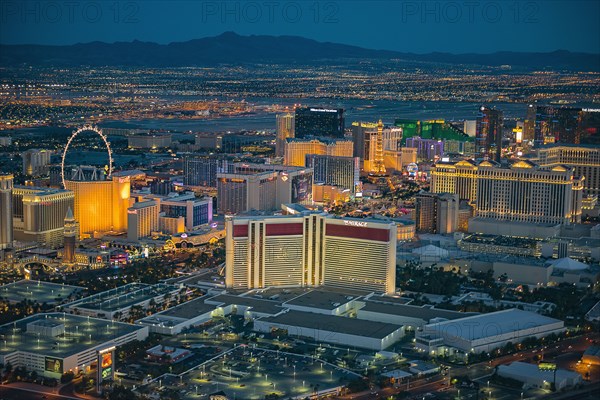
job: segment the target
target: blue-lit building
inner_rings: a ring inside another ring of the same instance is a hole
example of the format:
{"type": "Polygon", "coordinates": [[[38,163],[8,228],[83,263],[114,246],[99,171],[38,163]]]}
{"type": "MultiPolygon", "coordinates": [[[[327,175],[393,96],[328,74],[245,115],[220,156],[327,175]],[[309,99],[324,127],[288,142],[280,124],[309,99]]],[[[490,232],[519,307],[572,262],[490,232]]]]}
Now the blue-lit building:
{"type": "Polygon", "coordinates": [[[194,230],[203,225],[209,224],[212,220],[213,210],[213,201],[211,197],[196,198],[193,192],[187,192],[179,195],[173,194],[161,199],[160,206],[160,210],[164,217],[176,219],[182,217],[184,218],[186,231],[194,230]]]}

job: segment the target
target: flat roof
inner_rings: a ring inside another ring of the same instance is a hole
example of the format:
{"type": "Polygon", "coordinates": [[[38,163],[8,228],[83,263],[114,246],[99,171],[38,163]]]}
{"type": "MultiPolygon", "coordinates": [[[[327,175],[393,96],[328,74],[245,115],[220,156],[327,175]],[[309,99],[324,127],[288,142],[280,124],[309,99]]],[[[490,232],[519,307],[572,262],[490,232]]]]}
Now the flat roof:
{"type": "Polygon", "coordinates": [[[300,306],[328,310],[332,310],[351,301],[355,300],[360,296],[346,294],[339,292],[334,292],[322,290],[311,290],[285,302],[283,306],[289,305],[300,306]]]}
{"type": "Polygon", "coordinates": [[[214,303],[218,306],[229,305],[237,305],[251,307],[253,311],[266,314],[276,314],[282,311],[281,302],[270,300],[258,299],[242,296],[238,296],[226,294],[222,294],[206,299],[206,300],[214,303]]]}
{"type": "Polygon", "coordinates": [[[475,340],[488,338],[512,332],[517,332],[524,329],[529,329],[557,323],[564,323],[563,321],[541,315],[534,312],[529,312],[514,308],[500,311],[472,316],[450,321],[428,324],[426,328],[443,332],[447,332],[453,334],[467,340],[475,340]]]}
{"type": "Polygon", "coordinates": [[[257,321],[301,327],[305,328],[322,330],[371,338],[382,339],[401,328],[401,325],[371,321],[367,323],[363,320],[352,318],[322,314],[289,310],[291,311],[274,316],[261,318],[257,321]]]}
{"type": "Polygon", "coordinates": [[[209,297],[204,296],[189,301],[163,311],[154,315],[155,316],[173,317],[178,318],[187,319],[191,319],[211,311],[215,309],[215,305],[205,304],[205,300],[209,297]]]}
{"type": "Polygon", "coordinates": [[[408,317],[421,319],[427,322],[435,318],[443,318],[449,320],[454,320],[470,316],[478,315],[475,313],[468,313],[441,309],[423,306],[416,306],[403,304],[383,302],[383,300],[376,301],[365,301],[365,306],[357,312],[364,311],[408,317]]]}
{"type": "Polygon", "coordinates": [[[5,338],[0,345],[0,354],[6,355],[18,351],[28,352],[61,358],[67,357],[112,341],[118,338],[144,328],[140,326],[118,322],[63,313],[49,313],[45,314],[38,314],[0,326],[0,335],[5,338]],[[65,332],[57,336],[46,336],[27,331],[27,326],[30,322],[39,325],[64,325],[65,332]]]}
{"type": "Polygon", "coordinates": [[[41,304],[43,303],[52,304],[67,300],[70,296],[87,289],[84,287],[67,285],[41,281],[29,280],[22,280],[4,285],[0,287],[0,296],[6,299],[10,302],[20,302],[24,300],[36,301],[41,304]]]}
{"type": "Polygon", "coordinates": [[[75,308],[101,311],[112,312],[121,309],[127,308],[155,297],[178,290],[178,286],[160,283],[155,285],[151,285],[138,283],[133,283],[105,291],[62,306],[68,308],[75,308]]]}

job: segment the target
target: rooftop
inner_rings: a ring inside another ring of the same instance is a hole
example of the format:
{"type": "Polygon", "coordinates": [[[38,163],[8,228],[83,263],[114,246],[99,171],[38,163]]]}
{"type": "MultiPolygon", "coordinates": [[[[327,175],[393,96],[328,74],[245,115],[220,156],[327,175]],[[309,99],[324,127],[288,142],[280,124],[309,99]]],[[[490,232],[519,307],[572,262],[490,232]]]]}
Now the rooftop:
{"type": "Polygon", "coordinates": [[[181,304],[163,311],[159,313],[154,315],[155,317],[159,316],[172,317],[186,319],[191,319],[193,318],[211,311],[215,309],[214,305],[205,304],[204,302],[207,298],[207,296],[203,296],[181,304]]]}
{"type": "Polygon", "coordinates": [[[371,338],[382,339],[386,337],[402,327],[399,325],[370,321],[367,323],[363,320],[352,318],[305,312],[291,310],[291,311],[274,316],[261,318],[260,321],[321,330],[371,338]]]}
{"type": "Polygon", "coordinates": [[[238,296],[226,294],[221,294],[208,299],[206,300],[213,304],[220,306],[237,305],[242,306],[251,307],[252,311],[261,313],[274,315],[282,311],[281,303],[277,301],[268,300],[251,298],[243,296],[238,296]]]}
{"type": "Polygon", "coordinates": [[[479,315],[476,313],[469,313],[447,310],[424,306],[417,306],[402,304],[395,304],[388,302],[381,302],[384,300],[379,300],[377,301],[366,301],[364,306],[360,311],[365,311],[421,319],[427,322],[436,318],[443,318],[449,320],[454,320],[470,316],[479,315]]]}
{"type": "Polygon", "coordinates": [[[156,297],[178,290],[178,286],[163,284],[150,285],[138,283],[132,283],[123,286],[96,294],[65,305],[64,307],[94,310],[112,312],[129,307],[156,297]]]}
{"type": "Polygon", "coordinates": [[[532,312],[525,311],[517,309],[509,309],[500,311],[472,316],[455,320],[429,324],[427,328],[436,330],[441,333],[447,332],[453,335],[457,335],[466,340],[474,340],[483,339],[521,330],[541,327],[546,325],[560,323],[564,326],[564,322],[553,318],[548,317],[532,312]]]}
{"type": "Polygon", "coordinates": [[[357,299],[358,295],[351,295],[339,292],[334,292],[323,290],[312,290],[296,297],[284,303],[284,305],[290,305],[308,307],[329,310],[333,310],[338,307],[351,301],[357,299]]]}
{"type": "Polygon", "coordinates": [[[38,314],[0,326],[0,335],[4,336],[5,340],[0,346],[0,354],[9,354],[15,351],[28,351],[33,353],[62,358],[67,357],[112,341],[117,338],[134,332],[143,328],[134,325],[99,319],[60,313],[49,313],[47,314],[38,314]],[[50,326],[63,324],[65,328],[64,333],[54,337],[39,335],[26,331],[29,323],[33,323],[50,326]]]}
{"type": "Polygon", "coordinates": [[[6,299],[10,302],[18,303],[24,300],[36,301],[41,304],[44,303],[51,304],[66,300],[71,296],[86,289],[85,287],[67,285],[41,281],[27,280],[20,280],[0,287],[0,297],[6,299]]]}

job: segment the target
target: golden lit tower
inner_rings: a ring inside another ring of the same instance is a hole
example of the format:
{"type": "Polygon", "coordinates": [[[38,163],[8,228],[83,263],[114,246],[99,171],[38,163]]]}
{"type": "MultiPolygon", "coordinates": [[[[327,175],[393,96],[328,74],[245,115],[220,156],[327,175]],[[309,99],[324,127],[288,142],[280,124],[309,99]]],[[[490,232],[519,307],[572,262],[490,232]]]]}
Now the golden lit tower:
{"type": "Polygon", "coordinates": [[[76,237],[78,233],[78,224],[74,216],[71,208],[69,207],[66,215],[64,221],[64,241],[63,262],[67,264],[73,264],[75,261],[75,249],[76,237]]]}
{"type": "Polygon", "coordinates": [[[383,150],[383,124],[381,119],[380,119],[377,126],[377,131],[375,143],[375,158],[373,163],[372,172],[378,175],[385,175],[386,171],[384,163],[383,150]]]}
{"type": "Polygon", "coordinates": [[[11,247],[13,242],[13,227],[12,218],[13,220],[12,211],[13,213],[12,207],[13,175],[0,175],[0,249],[11,247]]]}

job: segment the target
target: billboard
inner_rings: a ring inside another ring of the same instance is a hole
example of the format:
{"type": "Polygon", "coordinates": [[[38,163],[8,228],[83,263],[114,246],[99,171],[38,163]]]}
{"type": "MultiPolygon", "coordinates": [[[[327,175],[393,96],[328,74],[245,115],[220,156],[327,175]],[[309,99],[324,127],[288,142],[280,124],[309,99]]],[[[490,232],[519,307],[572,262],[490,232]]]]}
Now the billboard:
{"type": "Polygon", "coordinates": [[[291,202],[294,203],[301,203],[306,202],[311,200],[312,196],[312,174],[302,174],[293,177],[292,180],[291,191],[292,189],[291,202]]]}
{"type": "Polygon", "coordinates": [[[61,359],[50,357],[45,357],[45,371],[62,374],[63,372],[63,360],[61,359]]]}
{"type": "Polygon", "coordinates": [[[113,374],[113,353],[111,352],[106,352],[108,353],[101,354],[101,376],[102,380],[109,379],[111,379],[113,374]]]}

